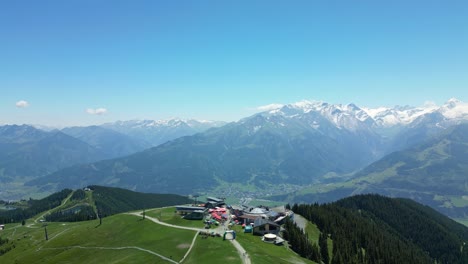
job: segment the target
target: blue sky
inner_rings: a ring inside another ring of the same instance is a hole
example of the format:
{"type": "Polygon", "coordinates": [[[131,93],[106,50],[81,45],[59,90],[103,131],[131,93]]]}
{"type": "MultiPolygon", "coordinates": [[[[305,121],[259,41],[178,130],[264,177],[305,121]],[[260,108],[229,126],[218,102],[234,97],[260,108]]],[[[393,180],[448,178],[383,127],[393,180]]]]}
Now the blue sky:
{"type": "Polygon", "coordinates": [[[0,1],[0,123],[28,123],[54,125],[83,125],[130,119],[164,119],[175,117],[233,121],[254,113],[256,107],[273,103],[290,103],[306,99],[364,106],[422,105],[426,101],[441,103],[452,97],[468,102],[468,1],[219,1],[28,1],[0,1]],[[17,105],[20,100],[28,102],[17,105]]]}

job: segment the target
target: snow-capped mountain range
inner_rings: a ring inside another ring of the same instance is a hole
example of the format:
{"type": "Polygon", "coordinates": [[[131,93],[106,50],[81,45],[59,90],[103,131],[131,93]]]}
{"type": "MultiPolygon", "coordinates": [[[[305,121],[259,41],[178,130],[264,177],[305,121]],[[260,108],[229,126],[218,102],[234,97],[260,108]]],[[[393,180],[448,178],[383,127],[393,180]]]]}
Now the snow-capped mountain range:
{"type": "MultiPolygon", "coordinates": [[[[306,115],[317,114],[325,118],[339,128],[343,128],[351,131],[360,130],[368,126],[376,128],[391,128],[397,126],[406,126],[429,114],[439,114],[447,121],[459,121],[468,120],[468,104],[453,98],[448,100],[444,105],[438,106],[432,103],[427,103],[423,106],[419,107],[402,106],[396,106],[392,108],[386,107],[373,108],[359,107],[354,104],[330,104],[325,102],[304,100],[296,103],[284,105],[276,104],[274,109],[261,113],[266,116],[281,116],[289,118],[302,118],[306,115]]],[[[320,124],[314,123],[315,127],[320,124]]]]}

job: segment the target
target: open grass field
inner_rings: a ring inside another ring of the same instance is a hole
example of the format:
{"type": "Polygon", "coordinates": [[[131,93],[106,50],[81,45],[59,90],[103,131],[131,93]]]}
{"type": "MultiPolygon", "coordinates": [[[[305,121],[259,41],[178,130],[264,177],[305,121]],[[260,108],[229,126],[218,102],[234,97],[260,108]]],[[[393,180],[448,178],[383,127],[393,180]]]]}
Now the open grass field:
{"type": "Polygon", "coordinates": [[[233,264],[241,263],[241,260],[236,250],[232,244],[228,241],[224,240],[220,237],[210,237],[203,240],[202,236],[198,236],[190,254],[183,263],[188,264],[210,263],[214,263],[233,264]]]}
{"type": "Polygon", "coordinates": [[[262,241],[260,236],[255,236],[250,233],[243,233],[241,226],[235,226],[234,229],[237,233],[237,240],[244,248],[247,252],[253,264],[290,263],[298,264],[302,263],[306,264],[315,262],[310,261],[300,257],[294,252],[285,245],[279,246],[273,244],[269,244],[262,241]]]}
{"type": "Polygon", "coordinates": [[[184,219],[179,215],[174,212],[176,211],[175,207],[167,207],[169,208],[154,209],[146,211],[146,215],[159,219],[160,221],[175,225],[189,227],[200,228],[204,228],[204,224],[202,220],[190,220],[184,219]]]}
{"type": "Polygon", "coordinates": [[[4,264],[11,263],[169,263],[156,254],[178,261],[184,256],[196,232],[188,230],[176,229],[159,225],[149,221],[144,221],[137,217],[128,215],[116,215],[104,219],[100,227],[98,220],[75,223],[50,223],[47,227],[49,240],[45,242],[44,228],[37,226],[28,227],[19,225],[7,225],[6,230],[1,231],[0,236],[14,241],[15,248],[4,255],[0,257],[0,263],[4,264]]]}

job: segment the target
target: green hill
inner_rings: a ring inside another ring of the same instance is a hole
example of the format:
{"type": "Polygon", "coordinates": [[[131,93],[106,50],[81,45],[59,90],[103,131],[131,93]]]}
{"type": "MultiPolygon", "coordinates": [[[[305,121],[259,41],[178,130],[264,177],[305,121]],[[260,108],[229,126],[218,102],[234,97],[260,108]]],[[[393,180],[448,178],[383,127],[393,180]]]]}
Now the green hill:
{"type": "MultiPolygon", "coordinates": [[[[395,199],[374,195],[359,195],[340,200],[334,203],[326,204],[295,204],[292,208],[294,212],[302,215],[307,219],[316,224],[322,233],[328,234],[333,241],[332,263],[464,263],[468,263],[468,228],[454,221],[427,207],[406,199],[395,199]]],[[[295,234],[291,228],[287,228],[290,236],[295,234]]],[[[289,240],[298,240],[297,235],[289,240]]]]}
{"type": "Polygon", "coordinates": [[[353,210],[376,222],[380,222],[390,230],[400,235],[429,253],[431,257],[443,263],[466,263],[468,260],[468,245],[464,245],[468,240],[468,228],[449,218],[441,214],[428,206],[424,206],[409,199],[398,198],[394,199],[382,196],[381,195],[359,195],[337,201],[335,204],[353,210]],[[464,252],[460,252],[460,248],[463,248],[464,252]]]}
{"type": "Polygon", "coordinates": [[[5,231],[0,231],[0,237],[10,239],[3,247],[9,244],[15,247],[0,257],[0,262],[5,264],[10,263],[169,263],[155,254],[158,254],[179,261],[184,255],[196,232],[171,228],[155,224],[149,221],[143,221],[135,216],[123,215],[115,215],[105,219],[100,226],[98,220],[73,223],[51,223],[46,226],[49,240],[45,240],[45,227],[37,226],[28,227],[24,226],[7,225],[5,231]]]}
{"type": "Polygon", "coordinates": [[[173,194],[163,194],[141,193],[119,188],[106,187],[93,185],[94,186],[89,186],[92,191],[94,200],[98,211],[105,216],[128,211],[168,206],[192,203],[194,201],[186,197],[173,194]]]}

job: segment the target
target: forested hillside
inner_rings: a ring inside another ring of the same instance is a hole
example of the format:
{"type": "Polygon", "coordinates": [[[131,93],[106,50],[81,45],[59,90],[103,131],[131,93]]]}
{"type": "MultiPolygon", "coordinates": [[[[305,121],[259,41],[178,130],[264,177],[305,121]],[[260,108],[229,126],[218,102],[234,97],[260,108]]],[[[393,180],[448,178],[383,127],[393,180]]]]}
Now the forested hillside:
{"type": "Polygon", "coordinates": [[[141,193],[119,188],[115,188],[99,186],[89,186],[93,192],[93,196],[98,211],[102,216],[106,216],[122,212],[142,209],[169,206],[190,203],[194,201],[184,196],[172,194],[141,193]]]}
{"type": "Polygon", "coordinates": [[[89,186],[88,192],[81,189],[73,191],[69,189],[65,189],[40,200],[29,199],[28,201],[24,201],[11,205],[19,208],[12,210],[0,210],[0,223],[20,222],[26,220],[44,212],[49,211],[44,216],[45,220],[53,222],[57,221],[68,222],[82,221],[95,219],[99,216],[104,217],[123,212],[142,209],[177,205],[191,203],[192,200],[184,196],[168,194],[140,193],[118,188],[98,186],[89,186]]]}
{"type": "MultiPolygon", "coordinates": [[[[291,209],[317,225],[321,232],[330,236],[333,241],[333,256],[330,263],[436,263],[468,263],[467,228],[445,217],[429,208],[405,199],[395,199],[374,195],[361,195],[348,198],[329,204],[295,204],[291,209]]],[[[290,231],[289,239],[300,240],[306,243],[300,233],[290,231]]],[[[298,246],[300,250],[308,246],[298,246]]]]}
{"type": "Polygon", "coordinates": [[[29,199],[25,204],[25,208],[17,208],[13,210],[0,211],[0,223],[20,222],[27,219],[32,217],[37,214],[54,208],[60,205],[65,198],[73,191],[69,189],[65,189],[61,191],[39,200],[29,199]]]}

